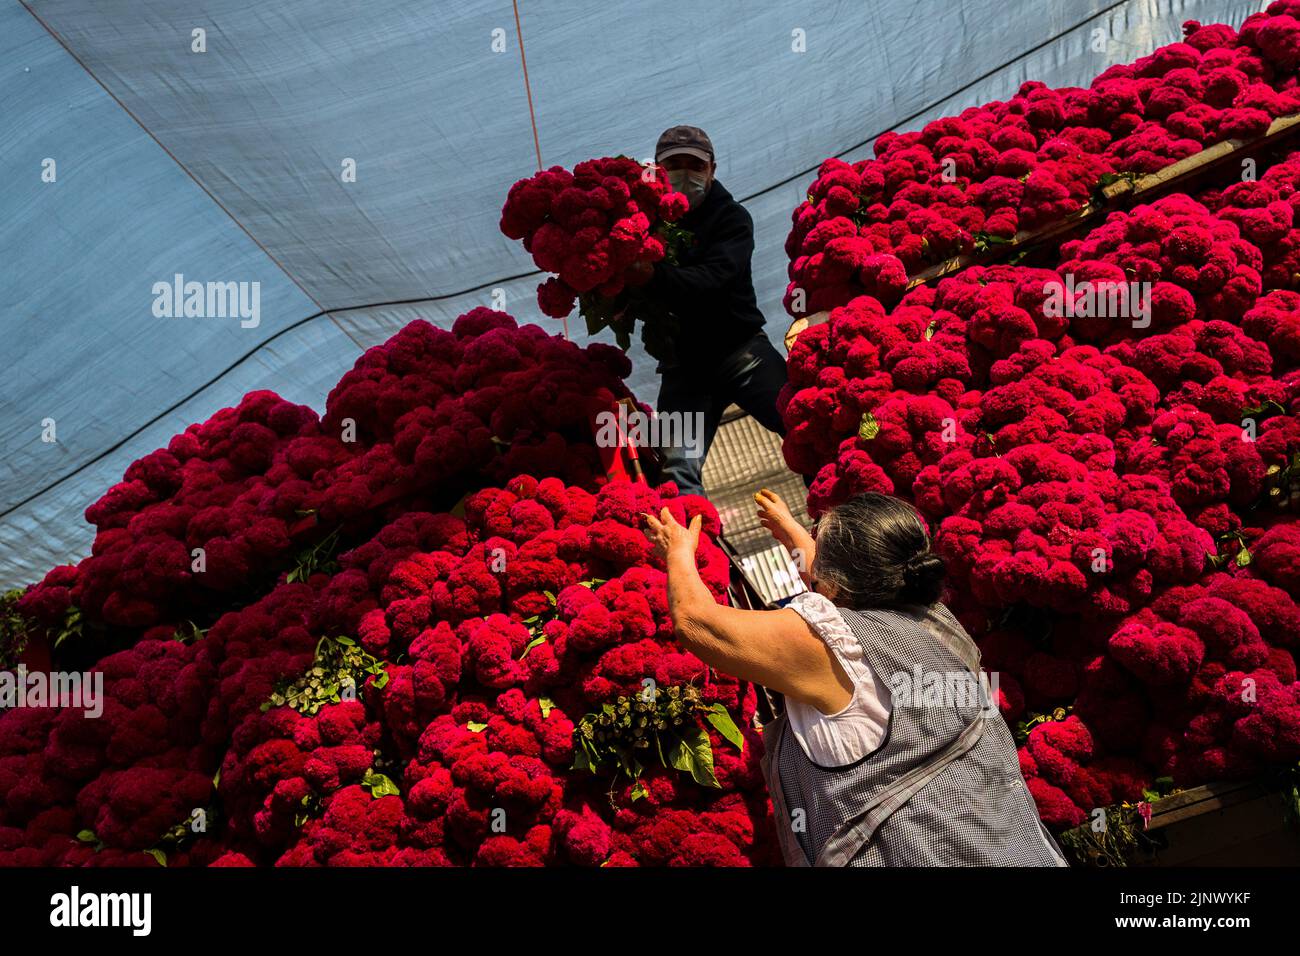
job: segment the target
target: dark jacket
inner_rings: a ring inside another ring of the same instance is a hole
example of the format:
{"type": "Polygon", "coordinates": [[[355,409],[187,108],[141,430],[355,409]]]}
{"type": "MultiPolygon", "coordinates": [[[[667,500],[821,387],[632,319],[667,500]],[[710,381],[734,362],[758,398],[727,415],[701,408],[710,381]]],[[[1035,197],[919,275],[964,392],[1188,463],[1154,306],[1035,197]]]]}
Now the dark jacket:
{"type": "Polygon", "coordinates": [[[693,234],[693,244],[680,258],[680,264],[655,263],[653,277],[642,291],[662,303],[676,315],[680,331],[675,344],[678,362],[687,367],[708,367],[732,352],[762,328],[765,320],[757,305],[751,274],[751,258],[754,247],[753,221],[748,211],[716,179],[700,204],[687,212],[678,223],[693,234]]]}

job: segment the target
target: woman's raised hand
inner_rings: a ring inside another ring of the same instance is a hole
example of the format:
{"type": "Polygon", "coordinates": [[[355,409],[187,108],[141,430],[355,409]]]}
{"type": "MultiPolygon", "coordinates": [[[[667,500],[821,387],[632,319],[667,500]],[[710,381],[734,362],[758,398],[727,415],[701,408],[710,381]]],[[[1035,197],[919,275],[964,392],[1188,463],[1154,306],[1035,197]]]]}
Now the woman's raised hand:
{"type": "Polygon", "coordinates": [[[793,546],[796,532],[803,529],[795,519],[786,503],[776,492],[764,488],[753,495],[757,506],[757,515],[761,525],[769,531],[777,541],[788,548],[793,546]]]}
{"type": "Polygon", "coordinates": [[[697,549],[702,525],[702,515],[696,514],[686,527],[678,523],[666,506],[658,519],[648,513],[643,513],[647,524],[647,535],[657,554],[666,560],[672,552],[681,550],[693,555],[697,549]]]}

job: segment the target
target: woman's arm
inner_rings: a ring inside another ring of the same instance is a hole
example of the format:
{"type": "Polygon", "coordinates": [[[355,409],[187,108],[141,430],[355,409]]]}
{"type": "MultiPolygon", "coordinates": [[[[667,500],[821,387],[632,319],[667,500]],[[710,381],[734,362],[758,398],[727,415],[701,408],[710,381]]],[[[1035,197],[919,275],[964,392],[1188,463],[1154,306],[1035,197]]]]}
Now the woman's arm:
{"type": "Polygon", "coordinates": [[[824,713],[835,713],[848,705],[855,687],[829,647],[814,634],[801,616],[793,610],[751,611],[719,605],[700,578],[694,560],[701,522],[698,516],[684,529],[665,508],[659,519],[646,515],[651,537],[667,565],[669,606],[678,642],[708,665],[739,679],[752,681],[813,706],[824,713]]]}

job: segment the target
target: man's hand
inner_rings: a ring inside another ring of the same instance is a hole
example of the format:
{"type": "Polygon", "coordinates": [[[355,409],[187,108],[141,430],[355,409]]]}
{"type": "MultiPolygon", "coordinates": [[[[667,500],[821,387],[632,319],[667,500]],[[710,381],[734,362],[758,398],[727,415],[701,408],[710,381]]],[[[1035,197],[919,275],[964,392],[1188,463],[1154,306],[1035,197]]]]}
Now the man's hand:
{"type": "Polygon", "coordinates": [[[666,506],[658,519],[648,513],[643,513],[647,524],[647,535],[657,554],[666,561],[671,554],[680,552],[693,556],[697,550],[702,524],[702,516],[698,514],[685,527],[678,523],[666,506]]]}

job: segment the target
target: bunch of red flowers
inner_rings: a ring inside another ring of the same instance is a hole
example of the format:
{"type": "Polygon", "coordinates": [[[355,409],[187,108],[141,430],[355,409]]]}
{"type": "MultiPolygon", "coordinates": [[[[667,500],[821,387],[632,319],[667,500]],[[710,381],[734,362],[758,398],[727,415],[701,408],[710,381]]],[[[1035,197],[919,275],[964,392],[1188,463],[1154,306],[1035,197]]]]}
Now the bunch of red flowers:
{"type": "Polygon", "coordinates": [[[558,165],[512,185],[502,212],[500,227],[505,236],[521,240],[541,270],[554,274],[538,286],[538,302],[543,314],[557,318],[569,316],[579,299],[591,333],[611,325],[623,340],[631,327],[616,320],[614,303],[626,287],[638,284],[630,267],[671,258],[678,241],[671,227],[689,208],[687,197],[672,190],[662,170],[622,156],[588,160],[576,165],[571,172],[558,165]]]}
{"type": "Polygon", "coordinates": [[[1100,188],[1118,177],[1151,173],[1224,139],[1247,138],[1264,133],[1274,118],[1300,111],[1296,49],[1300,44],[1300,5],[1282,0],[1246,20],[1239,32],[1225,25],[1184,24],[1184,38],[1130,64],[1112,66],[1085,88],[1051,89],[1038,82],[1026,82],[1010,100],[985,104],[929,123],[920,132],[885,133],[874,144],[875,158],[852,163],[831,159],[823,163],[805,201],[795,209],[786,248],[790,261],[786,307],[795,317],[833,308],[865,293],[890,306],[900,298],[910,275],[931,264],[1007,241],[1022,229],[1032,229],[1080,211],[1100,188]]]}

